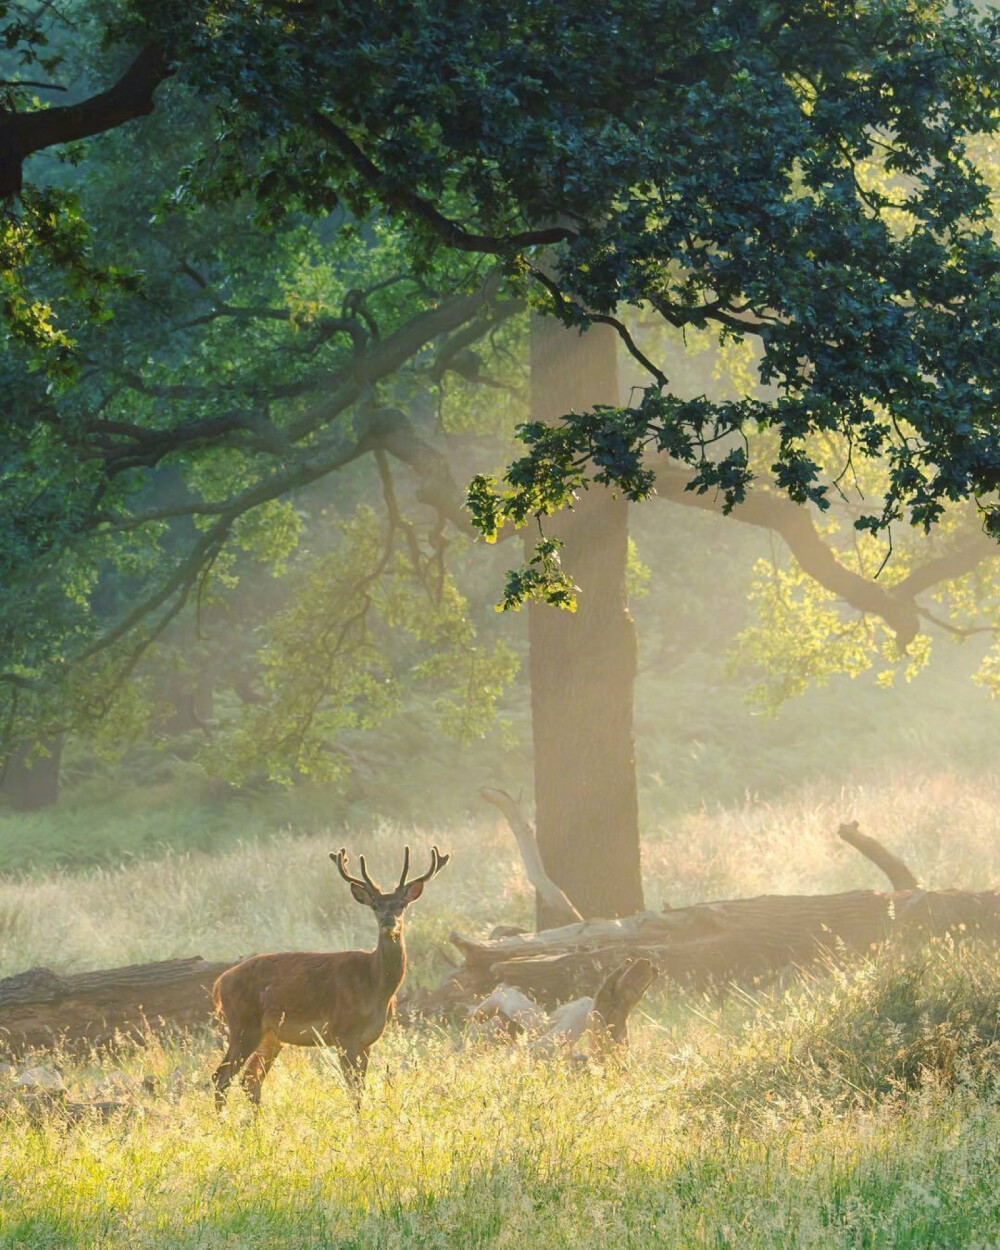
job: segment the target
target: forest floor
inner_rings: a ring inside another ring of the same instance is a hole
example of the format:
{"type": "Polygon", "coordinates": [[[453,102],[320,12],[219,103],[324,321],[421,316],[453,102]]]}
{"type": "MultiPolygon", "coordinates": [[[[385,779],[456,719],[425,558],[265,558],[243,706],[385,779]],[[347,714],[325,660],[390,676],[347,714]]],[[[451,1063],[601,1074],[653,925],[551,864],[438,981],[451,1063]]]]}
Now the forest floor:
{"type": "MultiPolygon", "coordinates": [[[[113,1061],[125,1105],[108,1119],[69,1120],[57,1104],[28,1107],[0,1092],[0,1245],[577,1246],[955,1246],[996,1244],[1000,1232],[1000,959],[995,949],[944,942],[910,958],[885,955],[824,978],[734,990],[724,1000],[660,988],[635,1015],[632,1054],[623,1067],[537,1058],[526,1047],[470,1042],[458,1027],[391,1028],[376,1047],[361,1113],[356,1113],[329,1055],[285,1050],[264,1087],[264,1107],[256,1120],[240,1092],[218,1117],[205,1084],[222,1048],[209,1036],[157,1043],[113,1061]]],[[[432,839],[455,857],[414,909],[408,930],[413,982],[439,978],[450,928],[481,933],[495,922],[528,922],[531,899],[507,832],[494,825],[446,830],[380,829],[358,841],[320,833],[255,840],[218,855],[182,854],[81,873],[39,873],[0,881],[0,976],[41,962],[61,972],[187,953],[220,959],[263,949],[336,947],[372,941],[371,917],[353,903],[326,857],[342,841],[368,854],[376,876],[395,872],[404,835],[420,859],[432,839]]],[[[647,836],[644,852],[649,905],[749,894],[882,886],[873,868],[836,841],[837,823],[852,818],[903,856],[927,885],[985,887],[1000,880],[1000,782],[968,783],[946,775],[845,792],[813,787],[778,802],[693,814],[647,836]]],[[[73,1100],[91,1099],[113,1065],[48,1056],[36,1060],[59,1070],[73,1100]]]]}

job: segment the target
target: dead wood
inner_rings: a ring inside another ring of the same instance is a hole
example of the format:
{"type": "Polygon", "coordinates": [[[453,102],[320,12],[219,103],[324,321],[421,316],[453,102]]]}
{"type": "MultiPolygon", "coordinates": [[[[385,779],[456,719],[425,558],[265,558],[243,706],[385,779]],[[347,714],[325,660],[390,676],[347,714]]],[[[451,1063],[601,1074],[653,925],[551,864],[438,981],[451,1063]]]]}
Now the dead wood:
{"type": "Polygon", "coordinates": [[[790,966],[802,967],[840,958],[844,951],[865,953],[890,938],[921,942],[953,930],[1000,938],[1000,892],[953,891],[860,891],[829,895],[771,896],[699,904],[662,913],[648,912],[618,920],[585,922],[553,930],[480,941],[453,933],[452,940],[465,959],[440,988],[411,996],[409,1012],[445,1013],[502,983],[517,988],[548,1006],[597,991],[604,977],[627,958],[648,960],[670,981],[702,987],[771,976],[790,966]]]}
{"type": "Polygon", "coordinates": [[[876,839],[860,832],[858,821],[854,821],[840,825],[838,832],[840,838],[870,860],[885,873],[895,891],[916,890],[920,888],[916,877],[902,860],[887,849],[876,839]]]}
{"type": "Polygon", "coordinates": [[[627,960],[613,969],[604,979],[594,996],[584,996],[559,1006],[549,1015],[520,989],[502,984],[469,1009],[470,1037],[510,1043],[527,1034],[531,1039],[531,1050],[538,1055],[572,1051],[585,1034],[589,1034],[592,1054],[597,1060],[623,1054],[628,1048],[628,1018],[658,974],[649,959],[627,960]]]}
{"type": "Polygon", "coordinates": [[[184,1028],[210,1024],[212,1016],[211,988],[217,976],[232,964],[228,962],[209,962],[196,957],[61,976],[45,968],[36,968],[0,981],[0,1051],[16,1055],[33,1048],[62,1044],[72,1049],[109,1046],[123,1039],[141,1040],[163,1024],[184,1028]]]}
{"type": "Polygon", "coordinates": [[[640,958],[626,961],[606,977],[595,994],[591,1018],[591,1033],[596,1051],[606,1053],[627,1050],[629,1044],[628,1021],[630,1015],[657,977],[656,968],[649,959],[640,958]]]}
{"type": "Polygon", "coordinates": [[[1000,939],[1000,894],[994,891],[922,891],[904,862],[853,823],[840,826],[839,836],[878,866],[896,887],[892,893],[868,890],[814,896],[770,896],[705,903],[611,920],[591,920],[530,934],[511,934],[478,941],[456,933],[450,937],[465,959],[441,987],[413,995],[407,1005],[409,1013],[445,1013],[500,984],[518,988],[547,1006],[595,993],[611,972],[626,960],[647,961],[668,980],[700,987],[771,976],[790,966],[806,966],[838,959],[844,951],[866,953],[890,938],[923,941],[949,931],[978,933],[1000,939]]]}
{"type": "MultiPolygon", "coordinates": [[[[500,985],[513,987],[548,1007],[604,992],[608,1006],[600,1008],[611,1036],[623,1037],[628,1013],[648,988],[647,971],[674,982],[703,986],[771,976],[786,968],[837,960],[844,951],[867,952],[890,938],[919,943],[950,931],[1000,938],[1000,892],[956,890],[924,891],[912,886],[888,892],[861,890],[829,895],[761,897],[712,902],[609,920],[580,921],[532,934],[500,929],[489,940],[451,935],[463,960],[436,989],[415,992],[400,1004],[400,1018],[408,1021],[421,1014],[469,1013],[469,1008],[500,985]],[[628,960],[633,972],[615,980],[628,960]]],[[[0,1052],[16,1053],[62,1043],[73,1048],[109,1047],[122,1038],[141,1040],[161,1025],[188,1028],[211,1023],[211,984],[232,963],[191,958],[63,976],[41,967],[0,981],[0,1052]]],[[[854,825],[842,826],[841,837],[885,871],[895,883],[916,882],[906,865],[854,825]]]]}
{"type": "Polygon", "coordinates": [[[581,921],[583,917],[563,891],[548,876],[543,866],[533,826],[523,815],[516,800],[504,790],[492,788],[481,788],[480,793],[482,798],[500,810],[504,816],[516,840],[528,879],[545,902],[558,915],[570,920],[581,921]]]}

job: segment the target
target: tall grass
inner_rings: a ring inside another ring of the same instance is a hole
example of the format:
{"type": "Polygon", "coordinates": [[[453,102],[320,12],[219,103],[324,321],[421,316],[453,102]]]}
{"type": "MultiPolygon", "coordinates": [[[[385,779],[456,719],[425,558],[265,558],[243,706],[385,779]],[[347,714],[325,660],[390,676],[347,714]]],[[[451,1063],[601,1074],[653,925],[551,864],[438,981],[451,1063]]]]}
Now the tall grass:
{"type": "MultiPolygon", "coordinates": [[[[500,824],[467,824],[431,831],[381,824],[356,835],[334,832],[260,834],[219,854],[175,852],[114,867],[0,878],[0,976],[40,963],[64,971],[191,954],[222,959],[265,950],[334,948],[371,939],[371,916],[354,903],[327,859],[328,852],[346,842],[352,855],[363,851],[386,880],[398,871],[403,841],[411,842],[418,863],[433,840],[454,853],[450,865],[413,910],[410,926],[414,976],[421,979],[441,972],[436,951],[446,946],[450,928],[482,933],[497,922],[531,924],[532,898],[511,836],[500,824]]],[[[691,813],[647,832],[643,848],[647,901],[650,906],[770,892],[813,892],[887,885],[871,864],[837,840],[836,828],[843,819],[854,819],[904,857],[927,886],[982,888],[1000,882],[1000,780],[962,781],[947,774],[842,790],[814,785],[773,802],[747,801],[737,807],[691,813]]]]}
{"type": "MultiPolygon", "coordinates": [[[[1000,1240],[1000,960],[994,948],[941,942],[907,958],[888,957],[780,988],[737,990],[721,1001],[661,987],[634,1017],[633,1050],[624,1067],[535,1058],[526,1047],[467,1043],[459,1028],[390,1028],[375,1049],[362,1109],[357,1114],[329,1055],[285,1049],[268,1079],[258,1119],[237,1090],[220,1118],[205,1085],[222,1045],[208,1036],[157,1043],[116,1058],[136,1093],[109,1120],[69,1118],[59,1106],[26,1108],[0,1084],[0,1244],[14,1246],[843,1246],[987,1246],[1000,1240]],[[141,1092],[144,1076],[159,1078],[158,1094],[141,1092]]],[[[439,978],[450,927],[481,932],[497,921],[530,921],[531,897],[508,832],[496,825],[421,832],[384,824],[354,838],[323,832],[257,837],[217,855],[189,851],[110,868],[0,878],[0,974],[42,962],[63,971],[192,952],[220,958],[264,949],[333,948],[372,941],[372,917],[352,901],[326,857],[341,842],[367,854],[375,876],[397,873],[404,838],[421,854],[433,839],[455,856],[413,911],[410,923],[411,974],[416,982],[439,978]]],[[[647,834],[643,851],[650,903],[778,890],[810,891],[882,884],[876,871],[834,837],[840,819],[854,818],[902,854],[929,884],[986,886],[1000,879],[1000,807],[997,782],[967,783],[946,775],[845,791],[813,786],[776,802],[694,813],[647,834]]],[[[37,1057],[60,1068],[73,1099],[87,1100],[110,1060],[37,1057]]]]}
{"type": "MultiPolygon", "coordinates": [[[[275,949],[332,949],[374,943],[375,929],[370,911],[355,903],[327,856],[345,840],[341,834],[283,835],[242,843],[217,856],[199,852],[165,854],[164,858],[74,874],[58,872],[0,881],[0,975],[40,963],[64,971],[196,954],[211,958],[230,958],[275,949]]],[[[531,906],[528,885],[514,865],[516,849],[497,827],[455,831],[446,836],[382,826],[369,832],[360,843],[348,842],[353,860],[363,850],[374,878],[388,881],[398,879],[404,839],[413,844],[414,864],[422,864],[434,839],[457,854],[411,914],[411,943],[417,968],[431,948],[445,944],[449,927],[479,928],[492,917],[528,922],[531,906]]]]}
{"type": "MultiPolygon", "coordinates": [[[[0,1241],[7,1245],[210,1246],[957,1246],[993,1244],[1000,1233],[1000,1138],[995,1031],[1000,965],[988,951],[955,953],[942,945],[909,976],[919,990],[896,999],[900,968],[862,965],[825,988],[810,985],[752,1008],[744,999],[720,1006],[682,996],[654,1007],[658,1020],[640,1020],[628,1065],[607,1068],[534,1058],[525,1046],[466,1045],[456,1032],[393,1029],[378,1043],[361,1111],[356,1113],[330,1056],[285,1050],[269,1078],[258,1120],[238,1093],[218,1118],[203,1081],[219,1053],[204,1042],[138,1051],[124,1063],[134,1082],[151,1073],[180,1091],[169,1097],[140,1096],[110,1121],[69,1122],[58,1108],[32,1117],[13,1104],[7,1112],[0,1175],[0,1241]],[[932,1016],[944,1005],[958,1013],[953,1026],[935,1027],[932,1016]],[[895,1052],[922,1056],[908,1070],[895,1052]]],[[[100,1070],[66,1063],[63,1067],[74,1094],[86,1094],[100,1070]]]]}

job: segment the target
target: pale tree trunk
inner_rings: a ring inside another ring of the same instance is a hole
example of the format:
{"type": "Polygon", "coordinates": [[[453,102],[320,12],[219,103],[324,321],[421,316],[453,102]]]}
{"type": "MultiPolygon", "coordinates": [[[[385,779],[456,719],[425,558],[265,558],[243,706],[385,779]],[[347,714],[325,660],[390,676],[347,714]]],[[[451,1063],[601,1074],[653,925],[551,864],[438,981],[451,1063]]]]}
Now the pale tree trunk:
{"type": "MultiPolygon", "coordinates": [[[[628,519],[626,501],[597,486],[585,493],[573,511],[547,520],[545,530],[564,541],[563,565],[580,588],[577,611],[572,614],[543,604],[529,608],[530,667],[537,839],[546,872],[585,917],[612,917],[633,914],[643,908],[633,733],[633,688],[636,670],[636,637],[626,598],[628,519]]],[[[582,336],[549,318],[534,317],[531,332],[531,394],[533,419],[552,421],[572,410],[583,411],[598,403],[617,403],[616,334],[608,327],[596,326],[582,336]]],[[[558,920],[540,899],[537,907],[539,928],[558,920]]],[[[532,547],[538,533],[528,531],[527,544],[532,547]]]]}
{"type": "Polygon", "coordinates": [[[198,728],[209,736],[214,716],[214,692],[208,674],[196,671],[183,674],[171,672],[163,683],[162,693],[171,710],[165,717],[162,724],[163,732],[170,735],[182,735],[198,728]]]}

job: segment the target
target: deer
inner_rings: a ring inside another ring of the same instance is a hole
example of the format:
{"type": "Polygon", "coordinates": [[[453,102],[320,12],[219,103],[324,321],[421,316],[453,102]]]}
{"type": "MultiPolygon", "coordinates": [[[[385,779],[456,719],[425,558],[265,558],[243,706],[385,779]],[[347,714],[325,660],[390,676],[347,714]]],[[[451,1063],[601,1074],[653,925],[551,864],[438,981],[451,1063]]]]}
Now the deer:
{"type": "Polygon", "coordinates": [[[363,855],[359,857],[361,879],[348,874],[346,849],[329,854],[358,904],[371,908],[378,922],[378,941],[373,951],[291,952],[250,956],[226,971],[215,982],[213,992],[216,1014],[228,1027],[228,1050],[212,1078],[217,1109],[223,1108],[229,1086],[245,1065],[241,1081],[252,1103],[259,1108],[261,1086],[283,1045],[336,1047],[344,1078],[359,1104],[372,1045],[380,1038],[394,1011],[395,997],[406,973],[406,953],[403,933],[405,909],[420,897],[425,886],[451,859],[434,845],[431,849],[431,866],[423,875],[409,881],[410,847],[405,847],[402,873],[395,889],[385,892],[370,878],[363,855]]]}

